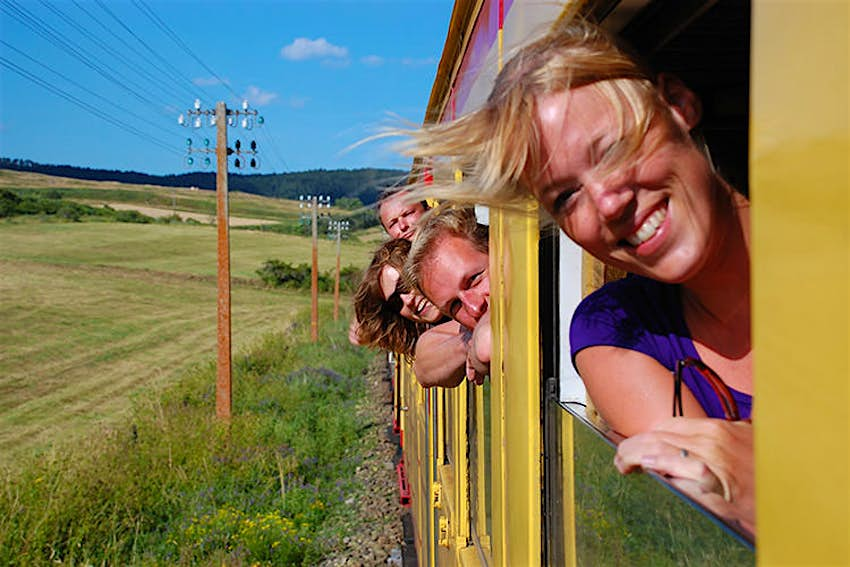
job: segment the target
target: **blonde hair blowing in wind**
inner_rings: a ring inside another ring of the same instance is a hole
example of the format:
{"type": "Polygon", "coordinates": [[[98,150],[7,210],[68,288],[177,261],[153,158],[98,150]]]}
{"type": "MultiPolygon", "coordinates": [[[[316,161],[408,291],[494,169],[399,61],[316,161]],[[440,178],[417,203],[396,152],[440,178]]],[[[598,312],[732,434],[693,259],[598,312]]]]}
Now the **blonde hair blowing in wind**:
{"type": "Polygon", "coordinates": [[[585,21],[560,22],[543,37],[521,48],[502,69],[486,102],[481,108],[450,122],[426,125],[417,130],[391,132],[409,137],[397,146],[398,150],[407,155],[425,160],[435,170],[433,183],[411,182],[411,200],[433,197],[464,203],[478,203],[501,206],[527,203],[530,192],[546,165],[541,154],[540,132],[535,116],[538,97],[592,84],[618,109],[620,117],[620,135],[627,140],[616,159],[628,157],[640,144],[659,105],[659,100],[649,71],[602,29],[585,21]],[[463,180],[458,183],[441,169],[463,171],[463,180]]]}

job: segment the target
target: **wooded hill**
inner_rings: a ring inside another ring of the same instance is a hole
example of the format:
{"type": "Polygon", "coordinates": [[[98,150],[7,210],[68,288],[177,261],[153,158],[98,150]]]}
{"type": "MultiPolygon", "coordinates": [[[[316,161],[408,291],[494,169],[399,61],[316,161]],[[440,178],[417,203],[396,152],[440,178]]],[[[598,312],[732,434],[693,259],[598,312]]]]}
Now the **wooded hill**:
{"type": "MultiPolygon", "coordinates": [[[[351,170],[345,169],[329,170],[321,169],[299,172],[272,174],[241,174],[229,173],[227,186],[231,190],[278,198],[298,199],[299,195],[313,194],[330,195],[335,201],[342,197],[357,199],[365,205],[373,204],[382,190],[403,180],[407,174],[405,170],[365,168],[351,170]]],[[[4,158],[0,157],[0,169],[11,169],[79,179],[103,181],[117,181],[126,183],[160,185],[172,187],[194,187],[211,190],[215,190],[215,171],[209,171],[159,176],[136,172],[86,168],[64,165],[41,164],[28,160],[4,158]]]]}

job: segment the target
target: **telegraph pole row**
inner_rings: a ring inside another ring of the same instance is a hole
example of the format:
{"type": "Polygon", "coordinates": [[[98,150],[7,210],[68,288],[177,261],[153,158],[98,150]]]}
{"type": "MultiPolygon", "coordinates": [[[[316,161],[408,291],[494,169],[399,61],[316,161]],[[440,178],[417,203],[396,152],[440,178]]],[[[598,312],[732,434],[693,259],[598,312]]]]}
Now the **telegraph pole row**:
{"type": "MultiPolygon", "coordinates": [[[[229,419],[232,413],[232,385],[231,310],[228,178],[228,155],[235,154],[234,166],[242,168],[246,163],[244,156],[249,156],[251,167],[258,167],[256,142],[252,141],[249,150],[242,150],[241,143],[238,139],[233,150],[227,146],[227,126],[249,129],[263,124],[263,119],[256,110],[250,110],[247,101],[243,101],[241,110],[228,109],[224,102],[218,102],[214,110],[202,110],[200,100],[196,100],[193,108],[178,117],[178,123],[183,126],[199,128],[205,124],[216,127],[216,145],[214,149],[209,148],[209,139],[204,140],[204,148],[193,149],[191,138],[187,139],[187,152],[186,165],[194,165],[193,153],[216,154],[217,246],[217,280],[218,284],[217,321],[218,348],[217,355],[216,414],[218,418],[229,419]]],[[[210,157],[205,154],[203,164],[209,165],[210,157]]]]}

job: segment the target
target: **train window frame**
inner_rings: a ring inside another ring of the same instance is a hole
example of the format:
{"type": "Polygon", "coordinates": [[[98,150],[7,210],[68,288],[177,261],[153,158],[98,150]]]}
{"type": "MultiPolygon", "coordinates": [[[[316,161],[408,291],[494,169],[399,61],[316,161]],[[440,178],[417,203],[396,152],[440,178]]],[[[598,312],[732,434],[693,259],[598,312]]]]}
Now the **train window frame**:
{"type": "MultiPolygon", "coordinates": [[[[749,3],[742,9],[740,2],[729,0],[692,1],[646,0],[621,3],[617,0],[598,0],[585,5],[585,16],[593,18],[631,44],[656,70],[675,73],[698,94],[705,108],[702,130],[719,170],[744,194],[748,195],[749,157],[749,20],[751,16],[749,3]],[[716,40],[719,53],[712,62],[706,54],[695,60],[692,55],[705,47],[704,42],[716,40]],[[730,150],[718,157],[713,148],[719,145],[730,150]],[[721,41],[735,34],[734,41],[721,41]]],[[[543,373],[541,407],[547,430],[544,434],[545,453],[561,455],[561,436],[555,429],[562,427],[559,412],[567,412],[576,426],[588,428],[614,449],[621,438],[611,431],[597,418],[569,354],[568,340],[571,317],[582,297],[620,274],[580,251],[560,231],[553,250],[547,250],[548,227],[541,232],[540,331],[542,345],[554,345],[541,353],[543,373]],[[546,308],[549,293],[554,299],[558,309],[546,308]],[[582,273],[580,290],[577,277],[560,277],[560,275],[582,273]]],[[[558,474],[558,458],[550,457],[544,472],[545,501],[550,501],[549,509],[545,509],[543,538],[549,538],[566,524],[552,498],[559,485],[550,478],[558,474]]],[[[661,476],[650,474],[653,479],[724,530],[747,549],[754,550],[752,535],[712,513],[682,493],[661,476]]],[[[544,541],[547,558],[558,557],[566,551],[544,541]]]]}

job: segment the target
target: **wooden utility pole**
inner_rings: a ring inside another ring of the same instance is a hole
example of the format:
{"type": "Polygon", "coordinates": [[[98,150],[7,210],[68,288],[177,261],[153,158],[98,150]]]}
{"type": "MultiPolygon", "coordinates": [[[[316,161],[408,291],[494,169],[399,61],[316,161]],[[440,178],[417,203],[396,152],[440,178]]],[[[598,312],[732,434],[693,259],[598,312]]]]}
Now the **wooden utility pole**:
{"type": "Polygon", "coordinates": [[[312,222],[312,260],[311,283],[312,300],[311,321],[311,342],[317,342],[318,338],[318,209],[318,196],[311,196],[312,222]]]}
{"type": "MultiPolygon", "coordinates": [[[[205,123],[216,126],[216,146],[214,150],[209,148],[209,139],[204,139],[203,148],[193,148],[191,137],[187,139],[186,166],[194,166],[193,153],[216,154],[216,183],[217,269],[217,366],[216,389],[216,416],[228,420],[232,413],[231,294],[229,230],[228,163],[228,156],[234,152],[237,156],[233,165],[244,167],[249,158],[250,168],[258,167],[256,141],[250,141],[250,149],[242,150],[238,138],[233,151],[227,144],[227,127],[237,125],[237,117],[242,116],[241,127],[249,130],[256,126],[262,126],[264,121],[256,110],[250,110],[247,100],[242,102],[242,110],[228,110],[224,102],[217,102],[215,110],[203,109],[199,98],[194,101],[194,108],[179,116],[178,124],[185,127],[201,128],[205,123]]],[[[172,210],[176,215],[175,194],[172,191],[172,210]]],[[[209,157],[205,156],[202,163],[206,166],[210,165],[209,157]]]]}
{"type": "Polygon", "coordinates": [[[336,270],[334,290],[334,310],[333,312],[334,320],[337,321],[339,312],[339,293],[341,274],[341,235],[343,230],[348,230],[349,226],[349,221],[332,221],[331,226],[336,229],[336,270]]]}
{"type": "Polygon", "coordinates": [[[334,321],[338,321],[339,303],[340,270],[341,244],[341,228],[339,224],[337,227],[336,242],[336,269],[334,291],[334,308],[333,315],[334,321]]]}
{"type": "Polygon", "coordinates": [[[230,277],[229,214],[228,181],[227,110],[224,102],[217,102],[215,112],[217,135],[216,145],[217,173],[216,177],[217,185],[217,249],[218,312],[217,323],[218,345],[216,395],[216,415],[220,418],[230,418],[232,409],[231,340],[231,300],[230,277]]]}

